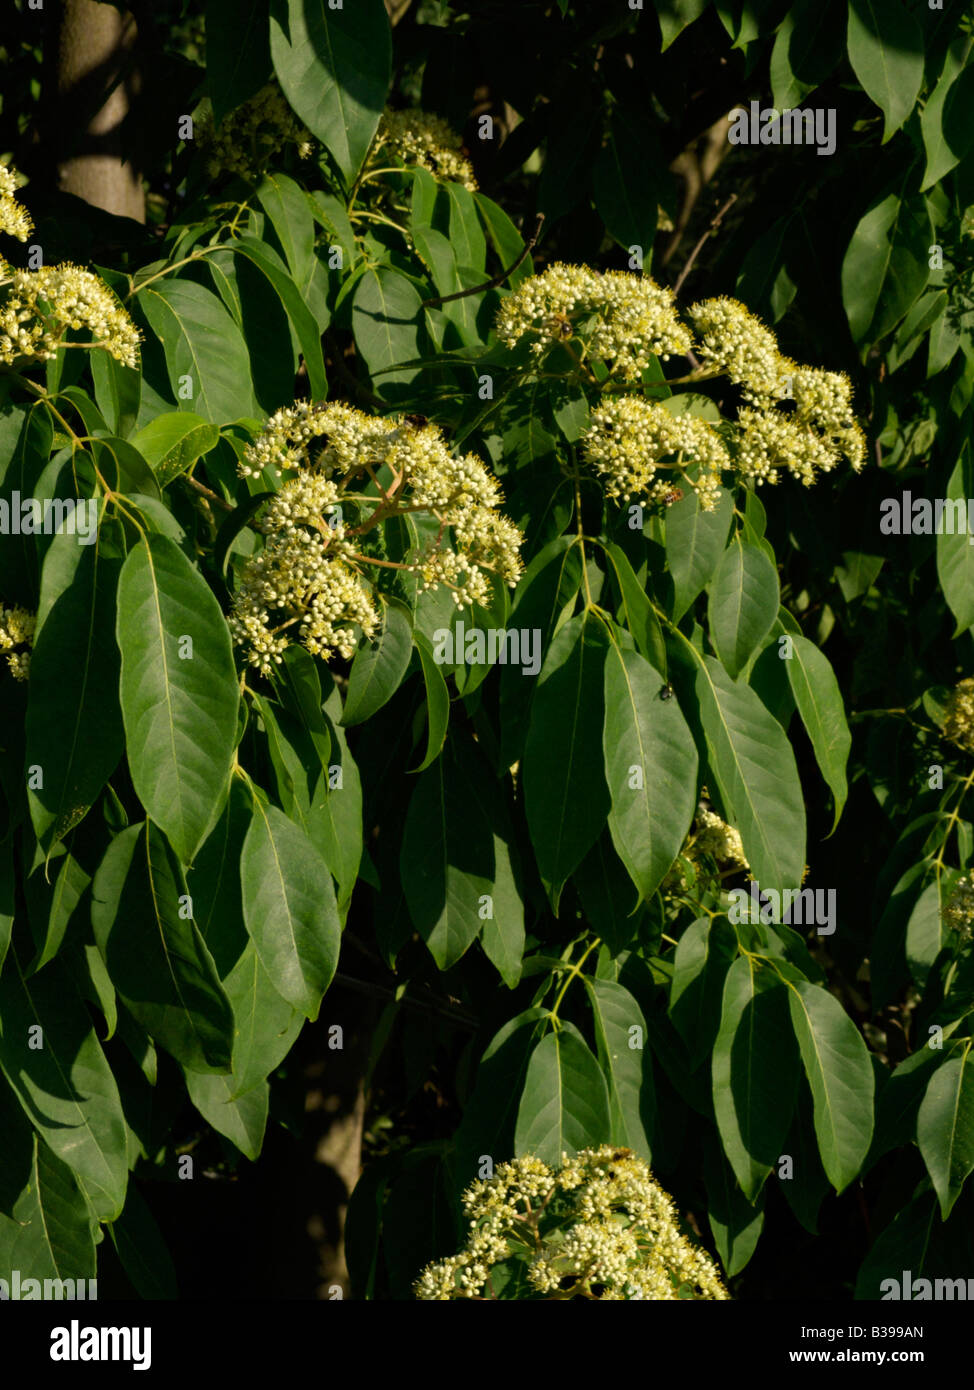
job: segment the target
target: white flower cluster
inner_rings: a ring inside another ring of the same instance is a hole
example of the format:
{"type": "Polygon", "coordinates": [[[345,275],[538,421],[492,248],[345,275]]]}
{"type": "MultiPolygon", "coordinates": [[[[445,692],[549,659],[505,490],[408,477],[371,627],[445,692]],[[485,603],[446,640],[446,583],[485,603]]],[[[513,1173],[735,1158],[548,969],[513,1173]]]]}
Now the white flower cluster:
{"type": "Polygon", "coordinates": [[[448,584],[458,606],[489,601],[491,572],[513,587],[523,571],[519,555],[523,534],[497,510],[503,498],[497,481],[475,455],[453,456],[439,428],[396,417],[372,417],[341,403],[315,404],[303,401],[277,411],[246,451],[239,472],[244,476],[258,476],[267,468],[281,484],[279,494],[267,504],[258,524],[265,534],[265,547],[244,566],[230,621],[234,637],[249,648],[250,662],[267,674],[294,635],[314,654],[352,656],[358,627],[369,637],[379,622],[364,570],[378,558],[368,553],[371,535],[381,522],[402,512],[426,514],[439,523],[437,537],[397,566],[418,576],[421,590],[448,584]]]}
{"type": "Polygon", "coordinates": [[[7,608],[0,604],[0,651],[5,655],[8,666],[15,679],[23,681],[29,676],[30,650],[33,645],[36,622],[36,616],[17,604],[7,608]],[[27,650],[15,650],[18,648],[26,648],[27,650]]]}
{"type": "Polygon", "coordinates": [[[725,822],[713,811],[702,805],[698,808],[690,854],[706,854],[718,861],[726,862],[745,869],[749,868],[739,831],[725,822]]]}
{"type": "Polygon", "coordinates": [[[655,355],[667,360],[671,354],[684,354],[691,348],[691,335],[676,314],[672,292],[648,277],[617,271],[601,273],[587,267],[557,263],[521,283],[502,303],[496,321],[496,332],[509,348],[524,338],[530,339],[534,356],[545,356],[554,342],[578,339],[588,357],[604,361],[612,373],[627,381],[636,381],[655,355]]]}
{"type": "Polygon", "coordinates": [[[470,191],[476,191],[477,185],[470,162],[462,153],[462,140],[442,117],[415,108],[400,111],[387,110],[382,116],[377,135],[375,149],[377,157],[398,157],[405,165],[422,167],[438,178],[459,182],[470,191]]]}
{"type": "MultiPolygon", "coordinates": [[[[10,166],[0,165],[0,232],[10,235],[25,243],[33,229],[31,218],[25,209],[17,202],[16,195],[18,185],[15,171],[10,166]]],[[[0,268],[5,264],[0,257],[0,268]]]]}
{"type": "Polygon", "coordinates": [[[677,500],[669,494],[683,492],[673,486],[677,478],[652,484],[658,469],[676,470],[697,492],[704,509],[711,511],[719,494],[722,470],[730,468],[731,460],[717,430],[711,424],[686,414],[674,415],[664,406],[637,396],[608,397],[593,410],[583,444],[584,457],[606,481],[606,495],[626,503],[636,496],[648,503],[677,500]],[[700,470],[694,479],[686,478],[685,469],[696,464],[700,470]]]}
{"type": "Polygon", "coordinates": [[[492,1264],[520,1261],[534,1296],[564,1299],[577,1297],[619,1301],[729,1298],[711,1258],[682,1235],[673,1202],[653,1179],[648,1165],[629,1150],[605,1145],[562,1158],[561,1166],[553,1170],[537,1158],[527,1157],[500,1164],[494,1178],[473,1183],[464,1194],[463,1205],[470,1224],[467,1244],[462,1253],[426,1267],[414,1285],[417,1298],[425,1300],[505,1298],[490,1285],[492,1264]]]}
{"type": "Polygon", "coordinates": [[[196,135],[201,150],[205,153],[209,173],[215,178],[223,173],[235,174],[252,181],[290,145],[296,146],[300,159],[309,159],[315,150],[312,135],[294,113],[277,85],[271,82],[222,120],[217,129],[209,102],[205,102],[198,113],[196,135]]]}
{"type": "Polygon", "coordinates": [[[0,362],[11,364],[23,357],[45,362],[55,357],[67,329],[88,329],[94,341],[86,347],[103,349],[126,366],[135,367],[138,361],[139,332],[109,287],[96,275],[69,263],[39,268],[35,271],[12,270],[1,284],[8,287],[0,305],[0,362]]]}

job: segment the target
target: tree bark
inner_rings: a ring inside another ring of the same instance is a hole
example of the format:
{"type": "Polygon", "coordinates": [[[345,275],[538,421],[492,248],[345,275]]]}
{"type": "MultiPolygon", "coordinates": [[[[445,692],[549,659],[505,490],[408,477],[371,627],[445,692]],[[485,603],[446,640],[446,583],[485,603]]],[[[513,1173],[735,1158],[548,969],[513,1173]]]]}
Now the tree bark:
{"type": "Polygon", "coordinates": [[[139,73],[134,61],[137,30],[134,17],[98,0],[63,0],[57,52],[58,78],[59,187],[108,212],[145,222],[145,203],[140,169],[132,148],[127,148],[122,127],[139,91],[139,73]]]}

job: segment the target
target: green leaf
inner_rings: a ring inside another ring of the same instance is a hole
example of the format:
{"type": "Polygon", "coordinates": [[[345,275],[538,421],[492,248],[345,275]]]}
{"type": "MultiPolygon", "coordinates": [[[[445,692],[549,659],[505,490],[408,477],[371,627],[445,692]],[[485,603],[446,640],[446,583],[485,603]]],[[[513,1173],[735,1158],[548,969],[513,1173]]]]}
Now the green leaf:
{"type": "Polygon", "coordinates": [[[604,672],[607,644],[604,625],[591,613],[584,613],[566,623],[551,643],[532,703],[523,763],[523,781],[527,820],[540,874],[556,911],[563,884],[594,843],[605,824],[611,804],[603,766],[603,752],[592,735],[604,722],[604,672]]]}
{"type": "Polygon", "coordinates": [[[117,1084],[99,1043],[86,1007],[57,959],[27,983],[14,954],[9,953],[0,978],[0,1067],[32,1125],[57,1157],[71,1168],[100,1219],[114,1219],[123,1207],[128,1175],[126,1131],[117,1084]]]}
{"type": "MultiPolygon", "coordinates": [[[[937,574],[944,597],[956,622],[953,638],[957,638],[974,624],[974,546],[967,527],[968,499],[974,496],[974,473],[971,443],[969,438],[964,444],[947,484],[946,498],[947,504],[960,504],[964,523],[959,527],[955,526],[953,535],[943,525],[936,539],[937,574]]],[[[945,524],[957,521],[952,506],[944,512],[945,524]]]]}
{"type": "Polygon", "coordinates": [[[528,1065],[518,1111],[515,1135],[515,1154],[519,1157],[531,1155],[550,1165],[560,1166],[563,1152],[573,1156],[582,1149],[609,1142],[611,1127],[608,1089],[602,1072],[579,1030],[570,1023],[563,1023],[557,1031],[550,1032],[535,1046],[528,1065]]]}
{"type": "Polygon", "coordinates": [[[403,384],[413,381],[417,374],[417,368],[389,371],[385,369],[419,357],[421,352],[420,333],[422,302],[414,285],[403,275],[387,267],[366,270],[356,286],[352,303],[352,330],[357,349],[371,374],[382,372],[382,389],[389,384],[403,384]]]}
{"type": "Polygon", "coordinates": [[[215,447],[220,437],[218,429],[198,416],[188,412],[177,411],[158,416],[147,424],[130,441],[152,467],[160,487],[165,487],[177,477],[190,470],[198,459],[215,447]]]}
{"type": "Polygon", "coordinates": [[[713,658],[694,655],[696,670],[695,687],[708,758],[729,822],[740,832],[747,861],[762,889],[796,888],[801,882],[805,865],[805,810],[795,757],[787,736],[753,690],[732,680],[713,658]]]}
{"type": "Polygon", "coordinates": [[[278,809],[255,800],[253,820],[243,845],[241,872],[244,918],[262,963],[276,991],[313,1021],[317,1015],[322,997],[334,975],[339,954],[340,926],[331,878],[324,860],[305,834],[278,809]]]}
{"type": "Polygon", "coordinates": [[[662,37],[662,52],[666,50],[679,36],[685,28],[694,22],[709,8],[710,0],[657,0],[657,11],[662,37]]]}
{"type": "Polygon", "coordinates": [[[316,263],[314,217],[308,195],[294,180],[279,172],[265,174],[255,194],[272,224],[283,251],[289,272],[299,290],[306,295],[313,281],[316,263]]]}
{"type": "Polygon", "coordinates": [[[733,503],[729,492],[722,490],[714,510],[709,512],[702,510],[695,490],[666,509],[665,540],[667,567],[674,584],[673,622],[678,622],[712,578],[724,552],[733,511],[733,503]]]}
{"type": "Polygon", "coordinates": [[[612,802],[608,821],[613,843],[643,899],[650,900],[680,852],[696,810],[697,754],[693,738],[675,698],[664,701],[659,698],[664,683],[658,671],[636,651],[625,651],[613,642],[605,659],[603,744],[606,777],[612,802]]]}
{"type": "Polygon", "coordinates": [[[666,671],[666,652],[659,620],[643,587],[639,582],[625,553],[618,545],[611,544],[606,547],[605,553],[615,572],[622,600],[622,616],[639,652],[658,670],[666,671]]]}
{"type": "Polygon", "coordinates": [[[965,156],[970,145],[971,127],[969,120],[959,119],[962,112],[969,112],[972,96],[969,90],[974,77],[974,67],[964,68],[970,39],[958,38],[948,48],[942,72],[936,86],[925,104],[920,117],[921,132],[927,159],[920,192],[936,186],[965,156]]]}
{"type": "Polygon", "coordinates": [[[286,271],[273,251],[264,243],[252,237],[245,236],[232,241],[231,246],[235,254],[244,256],[258,268],[279,298],[296,332],[307,371],[309,385],[313,399],[325,398],[328,389],[321,344],[321,335],[318,324],[297,284],[286,271]]]}
{"type": "Polygon", "coordinates": [[[461,1190],[475,1179],[484,1152],[498,1158],[512,1154],[515,1122],[525,1076],[538,1031],[548,1015],[546,1010],[534,1006],[505,1023],[494,1036],[481,1058],[476,1075],[476,1082],[456,1134],[456,1166],[457,1182],[461,1190]]]}
{"type": "Polygon", "coordinates": [[[365,721],[390,700],[398,689],[408,668],[412,652],[413,638],[408,612],[398,600],[385,600],[382,625],[377,637],[362,644],[357,651],[350,670],[348,686],[341,723],[346,727],[365,721]]]}
{"type": "Polygon", "coordinates": [[[120,1217],[110,1225],[109,1231],[123,1268],[142,1299],[174,1300],[177,1296],[176,1277],[171,1257],[151,1212],[134,1182],[129,1188],[125,1207],[120,1217]]]}
{"type": "Polygon", "coordinates": [[[138,417],[141,401],[143,382],[142,371],[137,367],[128,367],[104,351],[88,353],[88,362],[92,376],[95,399],[107,426],[118,436],[128,437],[138,417]]]}
{"type": "Polygon", "coordinates": [[[647,1032],[645,1020],[637,1002],[630,992],[620,984],[583,975],[592,1008],[599,1059],[608,1085],[610,1112],[610,1143],[627,1147],[650,1163],[652,1157],[649,1137],[655,1114],[655,1091],[650,1050],[646,1047],[647,1032]]]}
{"type": "Polygon", "coordinates": [[[729,966],[737,951],[736,936],[725,919],[701,917],[689,924],[682,933],[674,953],[668,1012],[685,1043],[691,1067],[694,1071],[711,1051],[718,1031],[721,995],[729,966]]]}
{"type": "Polygon", "coordinates": [[[219,1075],[208,1075],[187,1071],[185,1075],[188,1093],[193,1103],[209,1124],[233,1143],[248,1159],[255,1160],[259,1157],[267,1122],[269,1101],[269,1088],[266,1081],[262,1081],[250,1090],[240,1095],[234,1095],[233,1078],[219,1075]]]}
{"type": "Polygon", "coordinates": [[[869,1148],[873,1127],[874,1075],[868,1052],[859,1031],[836,998],[826,990],[802,980],[789,985],[789,1006],[805,1072],[813,1097],[815,1131],[824,1168],[838,1194],[857,1177],[869,1148]]]}
{"type": "Polygon", "coordinates": [[[28,1280],[53,1281],[73,1281],[70,1287],[53,1283],[41,1294],[39,1285],[35,1298],[84,1298],[87,1291],[84,1284],[74,1288],[76,1281],[94,1280],[96,1273],[96,1253],[88,1206],[71,1170],[35,1134],[29,1180],[13,1209],[13,1217],[0,1216],[0,1277],[9,1285],[13,1272],[17,1271],[21,1280],[21,1298],[31,1297],[25,1286],[28,1280]]]}
{"type": "Polygon", "coordinates": [[[757,1206],[751,1204],[740,1189],[733,1172],[714,1137],[708,1137],[704,1152],[704,1172],[708,1203],[707,1215],[719,1256],[729,1277],[746,1267],[754,1252],[763,1227],[763,1193],[759,1198],[757,1206]]]}
{"type": "Polygon", "coordinates": [[[942,1219],[946,1221],[974,1165],[974,1068],[968,1044],[961,1054],[950,1057],[938,1067],[929,1080],[917,1117],[917,1141],[939,1201],[942,1219]]]}
{"type": "Polygon", "coordinates": [[[131,551],[119,576],[116,636],[121,653],[120,694],[132,783],[149,815],[167,835],[184,863],[189,864],[213,823],[225,796],[236,740],[239,691],[228,629],[217,601],[199,573],[169,538],[151,534],[131,551]]]}
{"type": "Polygon", "coordinates": [[[438,756],[443,746],[449,722],[450,696],[440,665],[435,660],[432,647],[425,635],[418,631],[413,631],[413,640],[420,657],[426,691],[426,705],[428,734],[426,751],[422,763],[413,772],[424,772],[438,756]]]}
{"type": "MultiPolygon", "coordinates": [[[[511,626],[520,630],[538,633],[538,659],[543,658],[557,624],[569,605],[573,606],[582,581],[582,550],[568,537],[559,537],[537,555],[528,566],[518,586],[510,619],[511,626]]],[[[506,666],[501,670],[500,689],[502,759],[504,767],[509,767],[522,756],[530,709],[538,683],[518,667],[506,666]]]]}
{"type": "Polygon", "coordinates": [[[78,536],[53,536],[42,570],[42,610],[44,615],[35,639],[31,665],[26,722],[26,764],[42,768],[43,786],[27,788],[31,817],[39,844],[47,851],[83,818],[121,758],[124,742],[118,695],[119,660],[113,637],[115,622],[115,596],[122,565],[110,544],[107,527],[88,544],[79,544],[78,536]]]}
{"type": "Polygon", "coordinates": [[[43,939],[38,944],[37,956],[25,973],[29,976],[35,974],[50,960],[58,954],[70,921],[91,882],[91,877],[70,853],[65,853],[51,895],[43,939]]]}
{"type": "Polygon", "coordinates": [[[267,8],[264,0],[205,0],[206,78],[215,121],[219,125],[225,116],[256,94],[266,81],[270,71],[270,55],[267,32],[267,8]]]}
{"type": "MultiPolygon", "coordinates": [[[[481,192],[475,192],[474,200],[486,228],[488,237],[503,269],[508,269],[516,262],[524,247],[524,240],[506,212],[495,202],[481,192]]],[[[529,256],[508,276],[507,284],[514,289],[521,281],[530,277],[532,273],[532,262],[529,256]]]]}
{"type": "Polygon", "coordinates": [[[11,939],[14,920],[16,879],[14,865],[12,836],[7,835],[0,843],[0,970],[1,972],[11,939]]]}
{"type": "Polygon", "coordinates": [[[849,0],[847,39],[849,61],[865,92],[883,112],[885,119],[883,144],[902,126],[913,109],[922,84],[924,67],[924,38],[919,23],[900,0],[849,0]]]}
{"type": "Polygon", "coordinates": [[[790,1127],[800,1074],[798,1053],[789,1024],[787,992],[771,969],[757,967],[755,958],[741,956],[733,962],[724,980],[720,1027],[714,1047],[712,1069],[714,1110],[724,1152],[748,1201],[753,1202],[778,1159],[790,1127]]]}
{"type": "Polygon", "coordinates": [[[348,185],[352,183],[368,151],[386,101],[391,75],[391,32],[383,0],[359,0],[341,8],[331,8],[326,0],[271,0],[270,45],[274,69],[288,102],[304,123],[329,149],[348,185]]]}
{"type": "Polygon", "coordinates": [[[132,1014],[155,1041],[186,1067],[201,1071],[218,1071],[230,1068],[234,1017],[210,953],[192,915],[192,905],[181,867],[163,835],[150,820],[123,830],[111,844],[97,870],[92,887],[92,922],[95,938],[116,990],[132,1014]]]}
{"type": "Polygon", "coordinates": [[[846,719],[842,696],[832,667],[825,655],[805,636],[792,636],[791,641],[792,656],[783,662],[794,699],[811,742],[819,768],[833,795],[835,805],[833,831],[838,824],[847,796],[846,766],[851,745],[851,736],[846,719]]]}
{"type": "Polygon", "coordinates": [[[843,54],[842,29],[835,0],[799,0],[788,10],[778,29],[770,62],[772,105],[776,110],[795,109],[806,95],[824,82],[843,54]]]}
{"type": "Polygon", "coordinates": [[[658,209],[658,189],[652,175],[654,164],[646,147],[647,127],[637,128],[622,110],[615,108],[610,116],[606,138],[595,160],[592,177],[592,189],[595,206],[608,232],[624,249],[639,247],[648,266],[656,232],[658,209]]]}
{"type": "Polygon", "coordinates": [[[719,657],[730,675],[736,679],[769,632],[777,616],[780,599],[778,576],[774,565],[757,545],[746,543],[738,531],[720,559],[709,589],[708,615],[710,634],[719,657]]]}
{"type": "Polygon", "coordinates": [[[441,970],[449,969],[459,960],[489,921],[493,923],[490,941],[492,955],[507,980],[518,978],[524,939],[523,908],[513,880],[509,855],[491,792],[489,772],[468,748],[448,746],[439,760],[421,776],[410,801],[400,852],[400,876],[412,921],[441,970]]]}
{"type": "Polygon", "coordinates": [[[163,345],[170,385],[177,402],[186,401],[185,409],[218,426],[258,412],[251,382],[250,358],[241,330],[215,294],[193,281],[165,278],[138,292],[138,300],[152,329],[163,345]]]}
{"type": "Polygon", "coordinates": [[[892,331],[923,292],[930,276],[929,249],[933,237],[927,203],[922,195],[904,197],[894,191],[873,204],[858,223],[842,262],[842,298],[853,336],[857,343],[873,342],[892,331]]]}

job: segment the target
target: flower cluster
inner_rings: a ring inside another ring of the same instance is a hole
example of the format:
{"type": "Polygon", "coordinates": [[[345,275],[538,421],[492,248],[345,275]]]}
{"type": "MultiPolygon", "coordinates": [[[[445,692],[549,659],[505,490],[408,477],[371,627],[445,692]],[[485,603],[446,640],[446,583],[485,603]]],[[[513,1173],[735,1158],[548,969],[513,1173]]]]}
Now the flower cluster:
{"type": "Polygon", "coordinates": [[[724,822],[715,812],[700,804],[695,822],[690,853],[696,855],[707,855],[721,863],[727,863],[732,866],[749,869],[739,830],[724,822]]]}
{"type": "Polygon", "coordinates": [[[974,753],[974,678],[966,678],[958,683],[947,698],[943,730],[944,736],[967,752],[974,753]]]}
{"type": "Polygon", "coordinates": [[[235,639],[249,649],[249,661],[267,674],[295,635],[314,655],[351,657],[359,630],[371,637],[380,620],[365,571],[379,559],[385,568],[398,568],[416,576],[421,590],[448,585],[458,606],[490,600],[490,572],[512,587],[521,574],[521,531],[496,510],[503,499],[497,481],[475,455],[454,456],[438,428],[397,417],[372,417],[340,403],[319,405],[303,401],[277,411],[246,451],[239,472],[253,478],[268,470],[279,490],[256,522],[265,535],[264,548],[243,567],[230,621],[235,639]],[[380,523],[401,513],[424,514],[438,524],[435,537],[416,547],[403,562],[388,561],[372,553],[380,523]]]}
{"type": "Polygon", "coordinates": [[[584,356],[604,361],[611,372],[626,381],[636,381],[655,355],[667,360],[671,354],[684,354],[691,348],[691,335],[676,314],[672,292],[646,277],[619,271],[598,272],[587,267],[555,263],[539,275],[524,280],[501,304],[495,327],[500,340],[511,347],[527,337],[536,358],[546,354],[554,342],[578,339],[584,356]]]}
{"type": "Polygon", "coordinates": [[[0,651],[5,655],[9,668],[15,679],[23,681],[29,677],[30,649],[33,645],[36,617],[21,606],[15,605],[9,608],[0,605],[0,651]]]}
{"type": "Polygon", "coordinates": [[[963,941],[970,941],[974,935],[974,874],[967,873],[959,879],[943,908],[943,920],[946,927],[955,933],[963,941]]]}
{"type": "Polygon", "coordinates": [[[375,144],[376,156],[388,156],[399,159],[407,166],[419,166],[438,178],[458,182],[471,191],[478,189],[471,164],[462,152],[462,140],[442,117],[414,108],[401,111],[385,111],[380,123],[375,144]]]}
{"type": "Polygon", "coordinates": [[[7,278],[8,292],[0,307],[0,362],[12,363],[21,356],[43,362],[54,358],[68,329],[91,331],[93,342],[82,346],[103,349],[126,366],[135,367],[138,360],[139,332],[115,295],[98,276],[69,262],[29,271],[11,271],[7,278]]]}
{"type": "Polygon", "coordinates": [[[301,159],[309,159],[315,150],[312,135],[294,113],[277,85],[270,82],[230,114],[216,128],[211,107],[204,102],[197,119],[197,139],[206,156],[208,171],[214,178],[223,173],[238,175],[250,181],[258,179],[266,166],[290,146],[296,146],[301,159]]]}
{"type": "Polygon", "coordinates": [[[658,469],[676,470],[696,490],[704,509],[712,509],[719,494],[722,470],[731,467],[730,458],[717,430],[709,423],[686,414],[677,416],[661,404],[636,396],[609,397],[593,410],[583,444],[583,456],[605,479],[607,496],[626,502],[637,496],[647,503],[676,501],[683,491],[673,487],[674,478],[652,483],[658,469]],[[694,478],[688,478],[683,470],[694,464],[700,469],[694,478]]]}
{"type": "Polygon", "coordinates": [[[577,1297],[615,1301],[699,1299],[727,1300],[728,1296],[712,1259],[683,1236],[672,1200],[656,1183],[647,1164],[629,1150],[605,1145],[563,1158],[556,1170],[532,1156],[500,1164],[495,1177],[473,1183],[462,1199],[469,1222],[468,1242],[462,1253],[426,1267],[414,1285],[417,1298],[424,1300],[512,1298],[568,1299],[577,1297]],[[523,1279],[511,1278],[511,1266],[518,1266],[523,1279]],[[503,1265],[505,1278],[492,1266],[503,1265]]]}
{"type": "Polygon", "coordinates": [[[702,509],[712,510],[719,499],[722,475],[729,470],[754,483],[776,483],[783,468],[807,485],[845,460],[857,471],[865,463],[865,438],[853,415],[850,380],[843,374],[800,366],[779,352],[776,336],[738,301],[720,297],[694,304],[688,311],[694,332],[679,320],[671,292],[646,276],[556,263],[524,281],[503,301],[495,323],[497,335],[508,348],[527,340],[534,358],[541,359],[561,340],[592,382],[604,387],[606,376],[634,384],[655,357],[687,356],[696,364],[683,381],[700,381],[723,375],[740,388],[741,408],[717,427],[689,413],[680,414],[641,396],[602,397],[582,441],[584,457],[605,480],[608,497],[667,505],[684,495],[683,483],[696,490],[702,509]],[[603,363],[601,375],[589,369],[591,360],[603,363]],[[661,468],[670,472],[666,480],[656,477],[661,468]]]}
{"type": "MultiPolygon", "coordinates": [[[[10,235],[25,243],[34,228],[28,212],[16,201],[17,181],[15,171],[8,166],[0,165],[0,232],[10,235]]],[[[4,262],[0,257],[0,268],[4,262]]]]}

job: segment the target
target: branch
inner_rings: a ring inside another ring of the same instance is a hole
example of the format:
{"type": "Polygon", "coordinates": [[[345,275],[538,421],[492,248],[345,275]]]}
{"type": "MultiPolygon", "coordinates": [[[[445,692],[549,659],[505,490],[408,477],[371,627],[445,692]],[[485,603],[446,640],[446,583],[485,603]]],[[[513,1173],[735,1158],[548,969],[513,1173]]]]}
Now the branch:
{"type": "Polygon", "coordinates": [[[482,284],[457,292],[423,301],[423,307],[432,307],[474,295],[498,287],[518,268],[533,249],[539,237],[544,219],[544,213],[538,213],[534,231],[515,261],[510,267],[482,284]]]}
{"type": "Polygon", "coordinates": [[[733,192],[719,209],[707,228],[694,247],[673,287],[674,298],[678,295],[698,255],[709,238],[719,227],[724,216],[737,199],[738,195],[733,192]]]}

